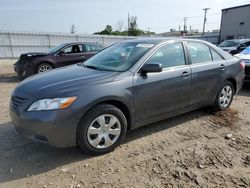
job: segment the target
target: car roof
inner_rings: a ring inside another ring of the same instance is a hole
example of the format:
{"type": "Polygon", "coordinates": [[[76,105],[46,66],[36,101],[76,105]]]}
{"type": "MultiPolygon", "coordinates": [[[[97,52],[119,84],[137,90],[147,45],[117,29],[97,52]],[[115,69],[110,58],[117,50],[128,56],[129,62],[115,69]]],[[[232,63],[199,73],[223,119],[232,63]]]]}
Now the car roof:
{"type": "Polygon", "coordinates": [[[100,43],[96,42],[73,42],[69,43],[64,43],[65,47],[67,45],[71,45],[84,44],[95,44],[102,45],[100,43]]]}
{"type": "Polygon", "coordinates": [[[200,42],[207,43],[207,41],[195,39],[190,39],[179,37],[154,37],[150,38],[141,38],[133,39],[122,41],[123,42],[131,42],[146,43],[153,43],[158,44],[163,42],[172,41],[195,41],[200,42]]]}

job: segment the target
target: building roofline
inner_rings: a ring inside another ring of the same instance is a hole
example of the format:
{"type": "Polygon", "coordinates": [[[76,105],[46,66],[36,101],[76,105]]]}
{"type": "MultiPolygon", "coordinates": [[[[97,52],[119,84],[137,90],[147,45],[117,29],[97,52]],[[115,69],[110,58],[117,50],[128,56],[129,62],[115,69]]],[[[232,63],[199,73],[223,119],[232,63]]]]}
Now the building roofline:
{"type": "Polygon", "coordinates": [[[225,11],[233,9],[246,7],[250,6],[250,4],[246,4],[244,5],[238,6],[226,8],[224,9],[221,10],[224,11],[225,11]]]}

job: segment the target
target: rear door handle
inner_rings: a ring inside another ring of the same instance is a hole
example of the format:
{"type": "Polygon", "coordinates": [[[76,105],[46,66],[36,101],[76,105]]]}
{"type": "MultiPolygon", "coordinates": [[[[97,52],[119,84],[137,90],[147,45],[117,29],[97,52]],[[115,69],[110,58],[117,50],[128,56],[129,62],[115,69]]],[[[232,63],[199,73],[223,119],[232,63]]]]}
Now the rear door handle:
{"type": "Polygon", "coordinates": [[[187,77],[191,74],[190,73],[186,71],[182,73],[181,76],[183,77],[187,77]]]}
{"type": "Polygon", "coordinates": [[[83,59],[85,58],[85,56],[81,56],[78,58],[83,59]]]}

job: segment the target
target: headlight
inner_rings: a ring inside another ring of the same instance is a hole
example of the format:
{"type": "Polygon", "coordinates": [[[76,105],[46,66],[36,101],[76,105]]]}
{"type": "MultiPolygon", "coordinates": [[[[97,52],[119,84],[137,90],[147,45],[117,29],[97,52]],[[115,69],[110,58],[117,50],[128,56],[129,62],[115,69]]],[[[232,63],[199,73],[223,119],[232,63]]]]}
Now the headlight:
{"type": "Polygon", "coordinates": [[[70,97],[66,98],[62,98],[44,99],[38,100],[33,103],[28,109],[28,111],[36,111],[49,110],[62,109],[66,108],[72,104],[76,99],[78,97],[70,97]]]}

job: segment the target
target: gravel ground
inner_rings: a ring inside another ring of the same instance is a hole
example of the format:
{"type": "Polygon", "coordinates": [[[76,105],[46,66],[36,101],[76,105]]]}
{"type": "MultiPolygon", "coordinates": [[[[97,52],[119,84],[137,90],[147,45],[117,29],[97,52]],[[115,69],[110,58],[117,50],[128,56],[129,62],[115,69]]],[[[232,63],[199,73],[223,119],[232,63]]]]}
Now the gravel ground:
{"type": "Polygon", "coordinates": [[[143,127],[128,134],[124,143],[113,152],[100,156],[88,156],[84,154],[76,148],[58,149],[42,144],[20,138],[13,130],[8,110],[8,104],[11,92],[19,81],[14,76],[10,63],[0,63],[0,103],[2,106],[0,112],[0,188],[15,187],[22,188],[35,187],[141,187],[250,187],[250,91],[250,86],[245,86],[241,92],[235,97],[230,110],[219,113],[212,114],[205,108],[163,121],[143,127]],[[3,70],[9,70],[8,74],[3,70]]]}

